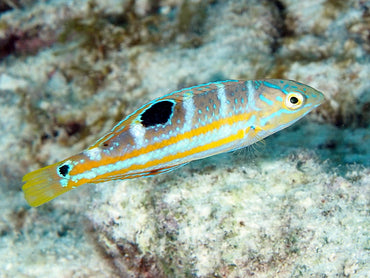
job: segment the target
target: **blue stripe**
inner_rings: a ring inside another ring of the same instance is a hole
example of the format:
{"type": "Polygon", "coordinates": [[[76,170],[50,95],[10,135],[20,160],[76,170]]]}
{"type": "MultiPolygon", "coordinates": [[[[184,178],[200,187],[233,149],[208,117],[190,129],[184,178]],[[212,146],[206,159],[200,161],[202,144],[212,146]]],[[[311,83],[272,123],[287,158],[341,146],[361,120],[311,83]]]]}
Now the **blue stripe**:
{"type": "Polygon", "coordinates": [[[294,110],[296,111],[290,111],[285,109],[281,109],[277,111],[264,118],[263,117],[260,121],[261,126],[264,126],[266,123],[267,122],[271,119],[277,116],[279,116],[283,113],[290,114],[292,114],[298,111],[294,110]]]}
{"type": "Polygon", "coordinates": [[[267,81],[263,81],[263,83],[265,86],[279,90],[281,90],[281,87],[278,86],[268,82],[267,81]]]}
{"type": "Polygon", "coordinates": [[[279,90],[283,92],[284,94],[288,94],[288,93],[285,88],[282,88],[274,84],[270,83],[266,81],[263,81],[263,84],[268,87],[271,88],[279,90]]]}
{"type": "Polygon", "coordinates": [[[272,104],[273,106],[274,102],[266,98],[264,95],[260,94],[259,97],[261,100],[262,101],[266,103],[271,106],[272,104]]]}

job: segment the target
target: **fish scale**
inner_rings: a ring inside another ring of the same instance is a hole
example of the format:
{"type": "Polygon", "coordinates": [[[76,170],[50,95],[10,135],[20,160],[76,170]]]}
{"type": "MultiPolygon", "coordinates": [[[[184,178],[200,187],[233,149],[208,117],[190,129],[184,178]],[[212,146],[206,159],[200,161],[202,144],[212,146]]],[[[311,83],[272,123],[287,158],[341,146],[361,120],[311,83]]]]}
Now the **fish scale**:
{"type": "Polygon", "coordinates": [[[142,106],[113,127],[112,130],[87,149],[62,161],[35,171],[25,175],[23,189],[26,199],[31,206],[38,206],[85,183],[96,183],[119,179],[128,179],[154,175],[170,171],[191,161],[228,151],[235,150],[252,144],[294,123],[323,102],[325,97],[318,91],[297,81],[271,79],[269,80],[231,80],[208,83],[176,91],[154,100],[142,106]]]}

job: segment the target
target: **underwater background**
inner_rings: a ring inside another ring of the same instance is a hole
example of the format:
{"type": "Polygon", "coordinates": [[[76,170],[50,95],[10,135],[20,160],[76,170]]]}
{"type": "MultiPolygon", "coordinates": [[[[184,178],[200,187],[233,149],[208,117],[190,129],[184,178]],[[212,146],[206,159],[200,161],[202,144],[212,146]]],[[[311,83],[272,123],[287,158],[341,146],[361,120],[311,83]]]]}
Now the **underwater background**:
{"type": "Polygon", "coordinates": [[[0,277],[360,277],[368,277],[370,270],[370,216],[370,2],[362,0],[335,1],[331,0],[233,0],[229,1],[207,0],[107,0],[103,1],[63,0],[2,0],[0,7],[0,277]],[[327,101],[296,124],[247,149],[193,162],[173,172],[149,178],[110,182],[84,186],[37,208],[28,207],[21,190],[23,175],[38,168],[59,161],[88,147],[120,120],[144,103],[177,89],[217,80],[279,78],[296,80],[323,91],[327,101]]]}

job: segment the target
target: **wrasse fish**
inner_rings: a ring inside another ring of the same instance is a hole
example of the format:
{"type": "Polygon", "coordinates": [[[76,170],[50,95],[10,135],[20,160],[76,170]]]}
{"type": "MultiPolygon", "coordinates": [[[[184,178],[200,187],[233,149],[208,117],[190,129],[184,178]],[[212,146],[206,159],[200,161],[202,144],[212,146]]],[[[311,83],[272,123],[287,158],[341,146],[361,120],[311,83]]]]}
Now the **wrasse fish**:
{"type": "Polygon", "coordinates": [[[204,84],[176,91],[145,104],[113,127],[112,130],[87,149],[62,161],[27,174],[23,178],[23,189],[26,201],[32,206],[39,206],[72,189],[87,183],[96,183],[120,179],[128,179],[154,175],[170,171],[191,161],[203,158],[220,153],[235,150],[252,144],[292,124],[321,104],[324,100],[323,94],[309,86],[293,81],[272,79],[270,80],[229,80],[204,84]]]}

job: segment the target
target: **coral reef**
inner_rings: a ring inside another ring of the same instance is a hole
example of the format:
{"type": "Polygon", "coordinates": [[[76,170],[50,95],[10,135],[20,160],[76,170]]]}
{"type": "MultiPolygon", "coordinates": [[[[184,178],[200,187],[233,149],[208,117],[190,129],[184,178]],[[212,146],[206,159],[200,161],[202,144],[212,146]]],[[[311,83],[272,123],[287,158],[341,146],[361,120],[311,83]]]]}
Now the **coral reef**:
{"type": "Polygon", "coordinates": [[[145,277],[244,277],[248,276],[271,277],[278,273],[284,277],[295,275],[333,276],[339,273],[350,275],[365,269],[368,257],[366,246],[367,215],[364,210],[369,193],[369,171],[358,167],[349,168],[346,178],[328,172],[329,166],[318,162],[317,158],[310,152],[300,150],[282,158],[266,156],[247,162],[246,156],[229,157],[225,155],[206,161],[200,161],[184,168],[181,172],[148,180],[121,182],[109,190],[98,184],[97,190],[102,193],[89,216],[100,233],[100,241],[122,273],[130,273],[134,276],[145,277]],[[231,164],[220,165],[220,161],[231,160],[231,164]],[[127,257],[135,259],[127,261],[127,257]]]}
{"type": "Polygon", "coordinates": [[[51,272],[56,277],[267,277],[315,276],[366,277],[368,271],[369,251],[370,127],[370,108],[369,2],[360,0],[340,1],[323,0],[305,1],[282,0],[276,1],[150,0],[66,1],[9,1],[0,2],[0,126],[2,135],[0,139],[0,192],[3,197],[1,205],[0,238],[0,277],[49,277],[51,272]],[[29,171],[62,159],[83,149],[111,128],[113,124],[149,100],[185,86],[223,79],[251,79],[256,78],[282,78],[298,80],[324,92],[328,101],[296,125],[244,151],[221,155],[192,163],[174,172],[150,178],[86,186],[37,209],[27,207],[20,189],[22,176],[29,171]]]}

